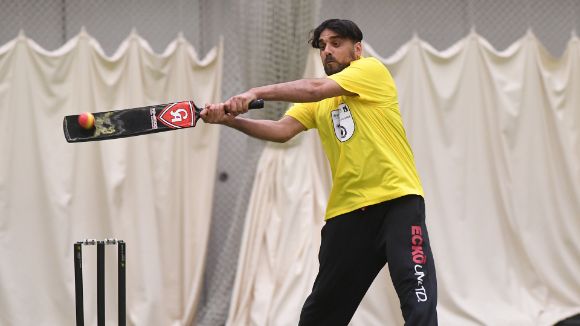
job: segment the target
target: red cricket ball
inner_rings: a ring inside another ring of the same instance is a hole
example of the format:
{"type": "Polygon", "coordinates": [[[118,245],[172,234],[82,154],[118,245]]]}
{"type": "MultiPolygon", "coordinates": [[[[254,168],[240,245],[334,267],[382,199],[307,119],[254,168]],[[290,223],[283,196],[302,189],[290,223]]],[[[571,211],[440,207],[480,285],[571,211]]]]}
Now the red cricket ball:
{"type": "Polygon", "coordinates": [[[85,113],[80,114],[78,118],[78,122],[80,126],[84,129],[89,130],[93,128],[95,119],[93,114],[89,112],[83,112],[85,113]]]}

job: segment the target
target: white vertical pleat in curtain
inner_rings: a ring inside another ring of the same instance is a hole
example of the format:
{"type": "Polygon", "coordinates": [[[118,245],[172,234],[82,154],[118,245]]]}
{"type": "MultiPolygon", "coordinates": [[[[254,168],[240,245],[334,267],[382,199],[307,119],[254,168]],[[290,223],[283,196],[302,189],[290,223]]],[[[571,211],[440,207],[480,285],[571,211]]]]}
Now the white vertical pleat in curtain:
{"type": "MultiPolygon", "coordinates": [[[[305,293],[311,288],[319,263],[311,259],[317,255],[326,201],[330,188],[329,168],[315,131],[309,131],[284,144],[268,143],[261,156],[258,165],[248,209],[228,319],[226,325],[296,325],[305,293]]],[[[312,50],[307,62],[305,76],[310,77],[322,76],[323,70],[312,50]]]]}
{"type": "MultiPolygon", "coordinates": [[[[202,279],[211,211],[219,128],[201,123],[194,129],[100,142],[69,144],[63,139],[62,122],[63,116],[86,111],[100,111],[194,99],[198,104],[220,100],[222,45],[200,60],[191,45],[180,36],[161,55],[153,53],[145,41],[135,34],[130,35],[112,57],[106,57],[96,41],[83,31],[57,51],[47,52],[22,35],[0,48],[0,193],[0,325],[68,325],[74,322],[74,290],[72,246],[75,241],[87,238],[120,238],[127,242],[127,313],[129,325],[185,325],[193,320],[202,279]]],[[[96,321],[95,248],[84,247],[85,319],[89,325],[96,321]]],[[[116,251],[107,249],[107,322],[116,323],[116,251]]]]}
{"type": "MultiPolygon", "coordinates": [[[[398,85],[401,111],[426,193],[427,221],[437,266],[439,286],[439,320],[441,325],[550,325],[580,311],[580,279],[575,276],[580,268],[580,107],[580,41],[576,38],[571,39],[563,58],[552,58],[530,32],[504,51],[497,51],[475,32],[447,50],[438,51],[415,37],[390,58],[382,58],[366,44],[367,53],[381,59],[390,69],[398,85]]],[[[328,172],[317,168],[324,159],[315,153],[321,149],[309,131],[296,144],[284,146],[268,146],[262,155],[247,215],[246,226],[228,325],[292,325],[296,323],[302,303],[308,294],[317,270],[318,233],[323,215],[328,188],[328,172]],[[277,306],[288,308],[283,315],[277,306]],[[306,230],[297,225],[310,225],[306,230]]],[[[384,269],[367,294],[351,323],[355,325],[402,325],[398,301],[384,269]]]]}

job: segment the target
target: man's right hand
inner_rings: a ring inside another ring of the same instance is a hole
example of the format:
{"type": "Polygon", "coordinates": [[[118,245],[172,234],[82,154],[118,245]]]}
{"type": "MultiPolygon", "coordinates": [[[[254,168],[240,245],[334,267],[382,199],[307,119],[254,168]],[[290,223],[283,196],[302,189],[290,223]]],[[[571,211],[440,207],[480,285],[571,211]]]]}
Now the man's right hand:
{"type": "Polygon", "coordinates": [[[219,103],[217,104],[206,104],[205,108],[200,112],[201,119],[206,123],[215,124],[227,124],[232,122],[235,118],[235,116],[225,112],[225,103],[219,103]]]}

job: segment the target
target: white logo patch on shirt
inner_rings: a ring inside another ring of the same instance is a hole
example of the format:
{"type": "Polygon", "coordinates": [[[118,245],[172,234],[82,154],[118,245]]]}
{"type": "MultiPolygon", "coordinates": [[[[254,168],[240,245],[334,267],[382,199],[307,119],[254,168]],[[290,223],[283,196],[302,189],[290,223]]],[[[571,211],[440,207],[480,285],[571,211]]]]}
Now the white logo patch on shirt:
{"type": "Polygon", "coordinates": [[[339,141],[344,142],[350,139],[354,133],[355,129],[355,126],[351,111],[347,105],[343,103],[339,105],[338,109],[331,111],[331,115],[334,127],[335,135],[339,141]]]}

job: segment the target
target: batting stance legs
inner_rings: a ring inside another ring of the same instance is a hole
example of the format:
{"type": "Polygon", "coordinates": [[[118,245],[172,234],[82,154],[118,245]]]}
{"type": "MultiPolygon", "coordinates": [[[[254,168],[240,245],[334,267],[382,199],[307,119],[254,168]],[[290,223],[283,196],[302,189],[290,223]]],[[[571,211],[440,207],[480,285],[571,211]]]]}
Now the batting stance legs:
{"type": "Polygon", "coordinates": [[[320,268],[312,290],[302,309],[299,325],[326,325],[339,326],[348,324],[365,294],[376,276],[387,262],[390,274],[399,299],[406,325],[437,325],[437,292],[435,268],[425,221],[425,209],[423,197],[410,195],[360,209],[329,219],[322,230],[322,238],[319,256],[320,268]]]}

